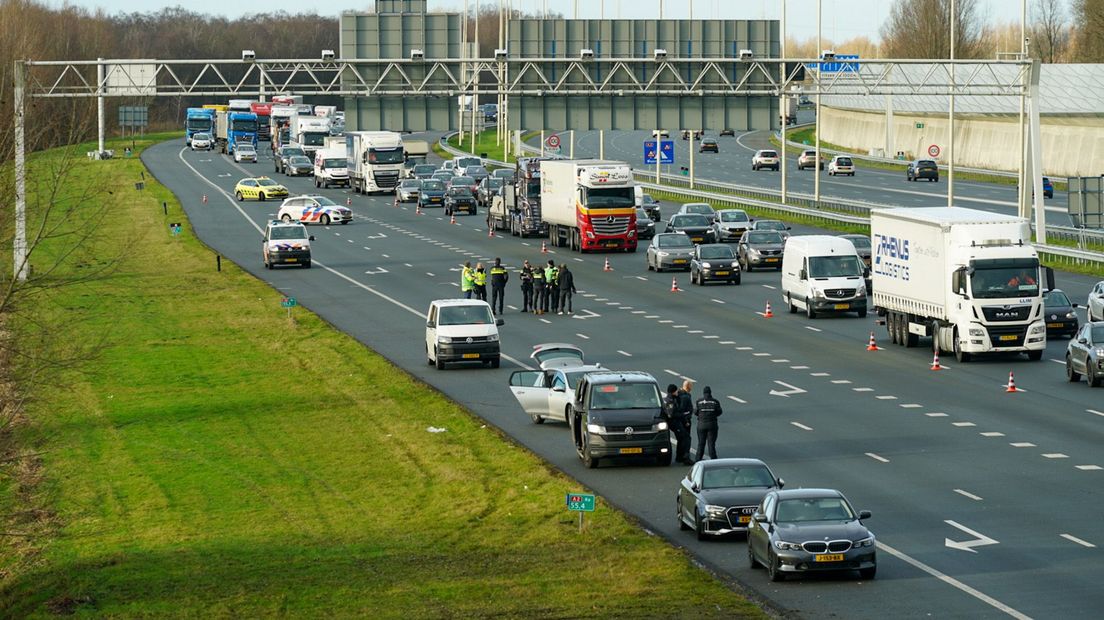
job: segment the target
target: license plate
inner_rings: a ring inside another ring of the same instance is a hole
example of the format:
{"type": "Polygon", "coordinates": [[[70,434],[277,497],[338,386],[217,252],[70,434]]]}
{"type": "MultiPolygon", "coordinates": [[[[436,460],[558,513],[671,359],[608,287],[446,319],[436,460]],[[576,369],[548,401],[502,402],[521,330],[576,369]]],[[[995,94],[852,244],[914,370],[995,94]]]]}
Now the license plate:
{"type": "Polygon", "coordinates": [[[464,353],[462,357],[465,359],[477,359],[481,356],[480,355],[479,353],[464,353]]]}
{"type": "Polygon", "coordinates": [[[283,261],[286,262],[291,263],[298,262],[298,259],[296,258],[287,258],[283,261]]]}
{"type": "Polygon", "coordinates": [[[844,554],[819,554],[814,557],[814,562],[839,562],[844,560],[844,554]]]}
{"type": "Polygon", "coordinates": [[[692,242],[696,243],[700,243],[703,241],[703,237],[692,237],[692,242]]]}
{"type": "Polygon", "coordinates": [[[1059,328],[1063,327],[1063,324],[1059,323],[1047,323],[1046,327],[1055,328],[1059,328]]]}
{"type": "Polygon", "coordinates": [[[641,454],[643,450],[638,447],[633,448],[621,448],[619,451],[620,454],[641,454]]]}
{"type": "Polygon", "coordinates": [[[620,244],[617,242],[606,242],[605,247],[611,248],[615,248],[619,247],[620,244]]]}
{"type": "Polygon", "coordinates": [[[834,304],[834,306],[833,306],[835,310],[845,310],[849,308],[849,304],[834,304]]]}
{"type": "Polygon", "coordinates": [[[1018,336],[1013,334],[1009,334],[1011,335],[1001,335],[998,340],[1005,341],[1014,341],[1018,339],[1018,336]]]}
{"type": "Polygon", "coordinates": [[[729,271],[717,271],[713,273],[715,274],[713,275],[720,276],[725,276],[729,275],[729,271]]]}
{"type": "Polygon", "coordinates": [[[743,516],[739,516],[738,519],[738,523],[741,524],[745,524],[750,523],[751,519],[750,515],[745,515],[743,516]]]}
{"type": "Polygon", "coordinates": [[[676,259],[672,262],[675,264],[685,264],[689,261],[686,259],[676,259]]]}
{"type": "Polygon", "coordinates": [[[778,262],[780,259],[776,257],[772,257],[768,258],[765,258],[765,262],[771,263],[776,262],[778,262]]]}
{"type": "Polygon", "coordinates": [[[441,200],[442,199],[435,197],[430,198],[431,202],[440,202],[441,200]]]}

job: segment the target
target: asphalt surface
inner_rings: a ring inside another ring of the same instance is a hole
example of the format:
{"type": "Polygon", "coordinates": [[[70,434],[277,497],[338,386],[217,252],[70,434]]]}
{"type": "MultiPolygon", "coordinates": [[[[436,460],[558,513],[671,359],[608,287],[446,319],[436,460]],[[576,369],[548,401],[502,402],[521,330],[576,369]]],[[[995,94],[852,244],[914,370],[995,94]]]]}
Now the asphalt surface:
{"type": "MultiPolygon", "coordinates": [[[[235,202],[230,194],[239,177],[273,173],[270,160],[239,166],[217,154],[188,152],[178,140],[145,150],[143,161],[183,204],[195,234],[212,248],[458,402],[661,535],[776,606],[797,617],[894,618],[1098,617],[1104,594],[1095,582],[1104,565],[1101,517],[1104,508],[1103,391],[1067,383],[1061,363],[1067,341],[1051,341],[1042,362],[1000,357],[963,365],[945,358],[946,371],[930,372],[931,350],[892,347],[873,316],[809,319],[784,312],[776,272],[745,273],[741,286],[690,287],[687,273],[648,273],[643,253],[578,255],[561,250],[542,256],[539,240],[487,236],[482,212],[451,225],[438,209],[417,216],[413,206],[393,206],[391,196],[362,197],[337,188],[321,192],[343,203],[349,196],[357,219],[348,226],[313,227],[314,269],[263,270],[260,254],[261,229],[280,203],[235,202]],[[508,374],[526,364],[533,344],[570,341],[608,368],[649,371],[664,385],[686,376],[711,389],[723,404],[718,454],[762,458],[792,487],[833,487],[842,490],[856,508],[874,512],[868,524],[879,538],[878,579],[867,583],[852,575],[807,577],[776,584],[747,566],[743,539],[698,542],[691,533],[677,530],[674,496],[685,466],[610,465],[587,471],[576,456],[564,424],[533,425],[507,389],[508,374]],[[489,260],[498,255],[511,267],[552,258],[572,266],[578,288],[574,317],[518,313],[521,297],[516,273],[507,287],[502,369],[460,368],[438,371],[425,364],[424,314],[431,300],[459,296],[459,265],[465,260],[489,260]],[[1010,369],[1022,392],[1004,392],[1010,369]],[[884,350],[865,351],[871,329],[884,350]],[[773,304],[774,318],[762,317],[766,302],[773,304]],[[673,274],[683,292],[670,293],[673,274]],[[602,271],[607,257],[614,271],[602,271]]],[[[1059,273],[1059,285],[1081,302],[1095,279],[1059,273]]],[[[310,179],[286,179],[293,194],[316,192],[310,179]]],[[[817,232],[795,226],[795,234],[817,232]]]]}

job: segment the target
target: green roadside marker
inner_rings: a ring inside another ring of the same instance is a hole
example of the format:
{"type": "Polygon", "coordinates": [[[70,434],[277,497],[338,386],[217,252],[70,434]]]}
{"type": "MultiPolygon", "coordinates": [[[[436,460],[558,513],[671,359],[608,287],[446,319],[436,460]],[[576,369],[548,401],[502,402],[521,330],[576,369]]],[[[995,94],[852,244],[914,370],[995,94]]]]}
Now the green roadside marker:
{"type": "Polygon", "coordinates": [[[591,494],[577,493],[566,493],[566,503],[568,510],[578,512],[579,518],[579,532],[582,533],[583,527],[583,518],[584,512],[593,512],[595,509],[595,495],[591,494]]]}
{"type": "Polygon", "coordinates": [[[293,297],[284,297],[281,301],[282,307],[287,308],[295,307],[297,304],[297,300],[293,297]]]}

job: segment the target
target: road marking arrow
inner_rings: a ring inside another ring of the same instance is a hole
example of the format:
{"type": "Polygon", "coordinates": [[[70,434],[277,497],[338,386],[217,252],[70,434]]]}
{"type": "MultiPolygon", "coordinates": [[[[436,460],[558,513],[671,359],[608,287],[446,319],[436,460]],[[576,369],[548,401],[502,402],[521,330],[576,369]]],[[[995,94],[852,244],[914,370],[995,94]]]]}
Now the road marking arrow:
{"type": "Polygon", "coordinates": [[[945,539],[945,545],[955,549],[977,553],[973,548],[976,547],[999,544],[999,541],[972,530],[952,520],[945,520],[946,523],[975,537],[975,540],[961,541],[954,541],[949,538],[945,539]]]}
{"type": "Polygon", "coordinates": [[[379,234],[366,237],[368,239],[376,239],[385,238],[388,236],[384,233],[379,233],[379,234]]]}
{"type": "Polygon", "coordinates": [[[578,314],[572,316],[573,319],[585,320],[591,318],[596,318],[601,316],[601,315],[592,311],[585,309],[580,310],[580,312],[586,312],[585,316],[578,314]]]}
{"type": "Polygon", "coordinates": [[[372,270],[365,271],[365,275],[375,275],[387,273],[389,271],[382,267],[372,270]]]}
{"type": "Polygon", "coordinates": [[[789,389],[784,391],[776,390],[771,390],[769,395],[788,397],[795,394],[806,393],[806,390],[797,387],[781,381],[776,381],[773,382],[789,389]]]}

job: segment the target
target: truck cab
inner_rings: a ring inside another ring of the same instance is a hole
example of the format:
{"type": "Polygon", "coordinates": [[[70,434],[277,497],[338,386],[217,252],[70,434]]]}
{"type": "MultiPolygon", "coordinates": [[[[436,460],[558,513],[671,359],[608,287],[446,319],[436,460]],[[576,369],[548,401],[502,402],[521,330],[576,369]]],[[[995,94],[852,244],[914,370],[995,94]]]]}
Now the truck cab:
{"type": "Polygon", "coordinates": [[[548,225],[541,217],[541,202],[540,165],[543,158],[531,157],[517,159],[513,180],[507,179],[502,191],[492,199],[488,217],[492,227],[498,230],[509,230],[511,235],[523,237],[548,235],[548,225]]]}
{"type": "Polygon", "coordinates": [[[670,465],[672,457],[668,423],[664,419],[659,385],[653,376],[645,372],[633,372],[600,371],[587,373],[577,384],[569,422],[573,440],[578,456],[588,468],[596,468],[602,459],[639,457],[647,458],[660,465],[670,465]]]}
{"type": "Polygon", "coordinates": [[[635,252],[637,248],[635,198],[634,182],[631,167],[623,162],[596,160],[547,160],[541,162],[541,214],[549,226],[549,239],[553,246],[570,248],[577,251],[617,250],[635,252]]]}
{"type": "Polygon", "coordinates": [[[328,188],[333,185],[348,187],[350,182],[350,178],[348,173],[346,151],[345,146],[331,147],[317,151],[314,160],[314,181],[317,188],[328,188]]]}

